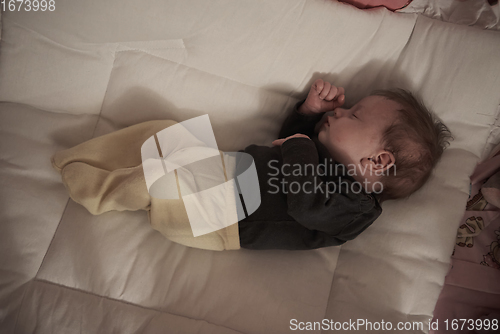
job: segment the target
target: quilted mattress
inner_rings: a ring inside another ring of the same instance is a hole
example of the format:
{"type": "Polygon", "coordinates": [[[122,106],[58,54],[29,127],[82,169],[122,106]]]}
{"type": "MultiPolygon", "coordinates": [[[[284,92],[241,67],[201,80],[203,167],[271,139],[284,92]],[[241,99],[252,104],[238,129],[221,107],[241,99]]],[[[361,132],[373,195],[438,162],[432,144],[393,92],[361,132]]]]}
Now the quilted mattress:
{"type": "Polygon", "coordinates": [[[290,333],[306,327],[310,333],[344,332],[346,323],[373,323],[372,328],[361,325],[356,329],[363,333],[380,333],[375,324],[391,323],[393,332],[426,333],[449,265],[457,228],[468,196],[470,173],[499,138],[496,122],[500,104],[500,33],[447,23],[414,14],[393,13],[381,8],[365,11],[329,0],[272,0],[99,1],[55,0],[55,11],[3,11],[0,51],[0,303],[0,333],[290,333]],[[351,105],[375,89],[401,86],[421,97],[449,127],[455,137],[427,184],[408,199],[383,203],[383,215],[358,238],[342,246],[309,251],[205,251],[171,243],[149,227],[146,212],[111,212],[95,217],[70,199],[57,173],[51,168],[50,156],[57,151],[129,125],[156,119],[185,120],[208,113],[220,150],[236,151],[250,144],[270,145],[293,104],[305,97],[312,82],[320,77],[346,89],[346,105],[351,105]]]}

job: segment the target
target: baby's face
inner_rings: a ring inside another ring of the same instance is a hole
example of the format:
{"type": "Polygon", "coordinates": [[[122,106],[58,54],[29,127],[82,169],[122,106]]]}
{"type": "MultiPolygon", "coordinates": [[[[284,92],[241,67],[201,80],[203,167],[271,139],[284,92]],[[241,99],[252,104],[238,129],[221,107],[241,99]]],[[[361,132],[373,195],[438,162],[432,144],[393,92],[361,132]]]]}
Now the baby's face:
{"type": "Polygon", "coordinates": [[[383,148],[381,144],[383,134],[387,127],[395,121],[397,117],[397,109],[402,108],[399,104],[380,96],[368,96],[357,103],[350,109],[336,108],[335,110],[325,113],[323,117],[317,126],[318,136],[319,141],[324,145],[335,160],[345,165],[354,164],[358,165],[362,159],[368,159],[379,153],[383,148]]]}

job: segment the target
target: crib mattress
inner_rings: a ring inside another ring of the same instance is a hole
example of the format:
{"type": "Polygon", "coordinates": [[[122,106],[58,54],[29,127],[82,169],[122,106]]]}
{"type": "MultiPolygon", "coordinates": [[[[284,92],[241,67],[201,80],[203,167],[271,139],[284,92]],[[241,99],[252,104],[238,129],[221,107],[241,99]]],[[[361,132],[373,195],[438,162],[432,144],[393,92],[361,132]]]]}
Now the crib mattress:
{"type": "Polygon", "coordinates": [[[311,0],[237,1],[131,1],[57,1],[53,12],[3,11],[0,53],[0,181],[0,333],[286,333],[309,327],[312,333],[328,332],[347,323],[365,333],[375,333],[383,320],[395,329],[402,324],[410,333],[425,333],[449,266],[457,228],[468,196],[469,177],[475,166],[499,138],[496,120],[499,108],[500,33],[446,23],[414,14],[393,13],[382,8],[364,11],[331,1],[311,0]],[[236,251],[218,252],[193,249],[169,242],[149,227],[146,212],[111,212],[95,217],[69,198],[59,176],[50,166],[50,156],[57,151],[129,125],[156,119],[185,120],[208,113],[220,150],[235,151],[251,144],[269,145],[276,137],[282,122],[295,103],[305,97],[312,82],[319,77],[346,88],[346,105],[351,105],[377,88],[401,87],[414,91],[444,120],[455,137],[427,184],[407,200],[384,202],[382,216],[358,238],[341,246],[309,251],[236,251]]]}

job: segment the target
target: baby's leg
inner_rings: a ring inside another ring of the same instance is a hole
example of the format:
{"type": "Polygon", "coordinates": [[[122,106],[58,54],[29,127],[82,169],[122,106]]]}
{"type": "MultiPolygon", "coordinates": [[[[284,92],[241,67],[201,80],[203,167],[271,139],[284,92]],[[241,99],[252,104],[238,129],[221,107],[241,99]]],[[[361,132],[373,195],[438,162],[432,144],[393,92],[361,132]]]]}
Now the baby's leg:
{"type": "Polygon", "coordinates": [[[151,197],[151,209],[149,212],[149,219],[152,227],[171,241],[190,247],[211,250],[233,250],[240,249],[239,232],[237,223],[231,225],[210,233],[194,237],[186,210],[182,199],[159,199],[151,197]]]}
{"type": "Polygon", "coordinates": [[[71,198],[76,202],[82,205],[91,213],[95,215],[114,210],[119,211],[129,210],[133,211],[143,209],[148,211],[151,201],[146,185],[143,172],[141,165],[135,167],[118,169],[110,172],[90,165],[82,162],[73,162],[64,167],[62,171],[62,179],[64,184],[68,190],[71,198]]]}
{"type": "Polygon", "coordinates": [[[130,126],[125,128],[99,137],[94,138],[72,148],[58,152],[52,157],[52,163],[55,169],[60,172],[67,165],[74,162],[82,162],[101,169],[109,171],[113,171],[122,168],[136,167],[142,163],[141,154],[141,148],[144,142],[150,137],[160,131],[176,123],[175,121],[167,120],[156,120],[142,123],[130,126]]]}
{"type": "Polygon", "coordinates": [[[172,241],[191,247],[214,250],[235,249],[240,249],[239,240],[238,225],[234,224],[220,230],[194,238],[182,199],[172,200],[166,200],[151,198],[147,189],[142,168],[141,147],[146,140],[158,132],[177,123],[173,121],[165,120],[140,123],[103,136],[97,137],[72,148],[58,152],[52,157],[52,164],[62,175],[63,181],[69,192],[72,199],[85,207],[94,215],[113,210],[148,210],[151,226],[172,241]]]}
{"type": "Polygon", "coordinates": [[[63,182],[69,191],[71,198],[84,206],[93,214],[98,214],[112,210],[131,210],[148,209],[150,204],[150,197],[148,193],[142,169],[141,148],[144,142],[154,134],[176,123],[176,121],[164,120],[141,123],[95,138],[69,149],[58,152],[52,157],[52,164],[62,175],[63,182]]]}

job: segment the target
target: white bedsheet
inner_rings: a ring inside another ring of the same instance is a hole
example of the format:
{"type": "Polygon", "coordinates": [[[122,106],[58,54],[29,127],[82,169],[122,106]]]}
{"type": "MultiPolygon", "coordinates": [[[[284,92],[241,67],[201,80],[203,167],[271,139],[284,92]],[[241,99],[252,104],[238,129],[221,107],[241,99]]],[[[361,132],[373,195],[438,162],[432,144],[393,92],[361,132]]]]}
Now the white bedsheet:
{"type": "MultiPolygon", "coordinates": [[[[363,318],[373,322],[422,322],[427,326],[446,275],[458,225],[468,194],[468,177],[478,160],[498,138],[495,122],[498,113],[500,77],[500,34],[446,23],[413,14],[392,13],[384,9],[365,11],[334,2],[318,0],[228,1],[56,1],[56,12],[3,12],[0,52],[0,183],[0,333],[289,333],[291,319],[308,323],[328,319],[341,322],[363,318]],[[51,169],[49,158],[54,152],[131,124],[154,119],[184,120],[208,113],[220,148],[232,152],[252,143],[270,145],[291,107],[306,94],[312,81],[320,77],[345,87],[348,106],[375,89],[398,86],[414,91],[444,120],[455,136],[427,186],[407,200],[383,203],[384,214],[360,236],[346,245],[311,251],[253,251],[213,252],[194,249],[171,243],[149,227],[145,212],[109,213],[95,217],[69,199],[57,173],[51,169]]],[[[360,328],[361,333],[381,332],[360,328]]],[[[427,332],[427,327],[409,333],[427,332]]]]}

